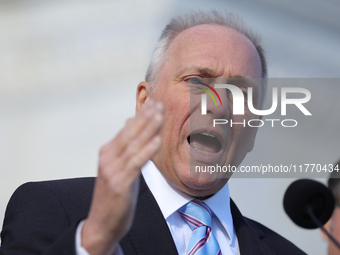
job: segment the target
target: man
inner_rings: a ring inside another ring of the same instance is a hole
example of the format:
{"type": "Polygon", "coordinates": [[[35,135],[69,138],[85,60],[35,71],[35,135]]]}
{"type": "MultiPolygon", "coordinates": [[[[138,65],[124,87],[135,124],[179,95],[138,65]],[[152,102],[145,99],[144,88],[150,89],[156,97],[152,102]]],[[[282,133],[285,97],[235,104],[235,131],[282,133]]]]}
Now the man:
{"type": "MultiPolygon", "coordinates": [[[[221,99],[221,105],[207,101],[206,117],[202,118],[199,101],[190,98],[191,78],[261,78],[267,75],[265,59],[257,37],[232,14],[222,15],[216,12],[197,12],[171,20],[163,32],[150,63],[145,82],[141,82],[137,88],[136,117],[128,120],[122,131],[100,150],[98,177],[94,180],[90,178],[26,184],[19,188],[12,197],[7,209],[2,234],[2,254],[121,254],[280,254],[305,254],[289,242],[260,224],[243,217],[229,197],[228,179],[217,176],[210,178],[194,178],[190,175],[191,166],[199,164],[209,165],[213,164],[238,166],[248,152],[252,150],[257,129],[240,125],[211,127],[213,119],[225,119],[237,122],[257,118],[247,108],[243,116],[232,114],[232,96],[224,89],[216,89],[221,99]],[[210,142],[202,141],[202,137],[210,137],[210,142]]],[[[265,86],[257,82],[253,87],[256,106],[260,107],[264,100],[265,86]]],[[[238,85],[245,93],[248,85],[238,85]]]]}
{"type": "MultiPolygon", "coordinates": [[[[334,170],[331,174],[328,180],[328,185],[329,189],[331,189],[334,195],[336,202],[336,206],[334,210],[333,214],[330,220],[324,226],[329,233],[334,236],[334,237],[339,243],[340,239],[340,212],[339,208],[340,194],[340,178],[339,180],[340,175],[339,171],[340,165],[340,160],[338,163],[334,165],[334,169],[338,169],[339,170],[334,170]]],[[[321,231],[323,238],[328,241],[328,255],[338,255],[340,254],[340,250],[338,248],[333,242],[329,240],[327,236],[321,231]]]]}

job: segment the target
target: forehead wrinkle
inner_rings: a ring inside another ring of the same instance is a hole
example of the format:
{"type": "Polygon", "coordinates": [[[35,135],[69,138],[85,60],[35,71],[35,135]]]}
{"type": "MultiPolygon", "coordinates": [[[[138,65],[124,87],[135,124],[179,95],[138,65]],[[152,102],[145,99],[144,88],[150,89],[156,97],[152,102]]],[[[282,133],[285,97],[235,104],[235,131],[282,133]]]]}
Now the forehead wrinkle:
{"type": "Polygon", "coordinates": [[[246,55],[247,57],[243,64],[244,66],[235,65],[226,54],[226,59],[223,58],[221,54],[216,55],[214,51],[212,53],[207,50],[204,43],[209,43],[212,39],[216,37],[216,32],[220,32],[215,30],[217,26],[208,25],[204,26],[202,25],[185,30],[178,34],[171,43],[167,51],[167,59],[166,63],[172,63],[176,65],[171,76],[176,79],[183,78],[184,75],[200,75],[204,77],[211,78],[225,77],[228,78],[257,77],[257,74],[253,74],[254,70],[252,70],[255,63],[253,53],[251,50],[254,46],[247,38],[232,29],[230,29],[223,27],[222,34],[228,32],[226,40],[219,38],[215,39],[218,47],[223,46],[222,51],[225,50],[225,53],[246,55]],[[203,40],[203,44],[202,47],[196,44],[203,40]],[[221,40],[225,41],[221,44],[221,40]]]}
{"type": "Polygon", "coordinates": [[[190,65],[192,66],[181,67],[177,67],[175,73],[176,76],[180,76],[187,73],[203,75],[201,76],[205,77],[216,77],[220,76],[220,72],[208,67],[199,66],[195,65],[190,65]]]}

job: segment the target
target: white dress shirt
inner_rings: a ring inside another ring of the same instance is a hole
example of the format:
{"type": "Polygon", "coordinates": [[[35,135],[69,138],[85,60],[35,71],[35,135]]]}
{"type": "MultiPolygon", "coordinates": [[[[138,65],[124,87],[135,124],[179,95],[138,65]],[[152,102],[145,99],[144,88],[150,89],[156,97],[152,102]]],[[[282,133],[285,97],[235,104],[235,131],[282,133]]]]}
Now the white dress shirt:
{"type": "MultiPolygon", "coordinates": [[[[150,190],[155,198],[166,221],[171,233],[178,252],[181,255],[186,254],[188,244],[192,234],[192,230],[184,219],[180,215],[177,210],[192,200],[193,198],[178,190],[171,185],[163,176],[152,161],[148,161],[146,165],[143,166],[142,171],[143,176],[150,190]]],[[[230,197],[228,185],[227,183],[224,187],[213,196],[203,201],[210,207],[216,216],[212,218],[212,231],[220,246],[223,255],[240,255],[239,250],[238,243],[230,209],[230,197]]]]}
{"type": "MultiPolygon", "coordinates": [[[[171,185],[163,176],[152,161],[148,161],[142,168],[142,174],[151,192],[155,198],[166,221],[177,249],[179,255],[185,255],[187,250],[192,231],[188,224],[180,215],[177,210],[192,200],[193,198],[178,190],[171,185]]],[[[212,219],[212,231],[220,246],[223,255],[240,255],[239,247],[230,209],[230,197],[228,185],[227,183],[223,188],[214,195],[204,201],[216,215],[212,219]]],[[[85,249],[81,245],[81,235],[82,223],[80,223],[77,230],[76,237],[76,249],[77,255],[89,255],[85,249]]],[[[119,246],[119,250],[115,251],[115,255],[124,255],[119,246]]]]}

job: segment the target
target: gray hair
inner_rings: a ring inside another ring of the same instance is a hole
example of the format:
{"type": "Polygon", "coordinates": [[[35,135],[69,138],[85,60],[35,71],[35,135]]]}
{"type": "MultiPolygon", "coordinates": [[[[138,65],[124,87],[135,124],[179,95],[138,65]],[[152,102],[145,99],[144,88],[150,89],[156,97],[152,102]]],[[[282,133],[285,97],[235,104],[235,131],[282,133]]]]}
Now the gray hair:
{"type": "MultiPolygon", "coordinates": [[[[152,91],[158,79],[158,75],[166,60],[166,53],[170,44],[177,35],[187,29],[196,26],[206,24],[214,24],[228,27],[234,29],[248,38],[254,45],[259,55],[262,68],[262,77],[267,79],[267,65],[263,48],[260,44],[261,42],[261,38],[259,34],[255,33],[244,23],[243,19],[233,13],[227,12],[222,13],[215,10],[209,11],[211,12],[196,11],[183,15],[177,16],[170,21],[163,31],[153,52],[153,54],[148,67],[145,79],[150,84],[150,88],[152,91]]],[[[266,85],[265,83],[263,92],[264,98],[266,93],[266,85]]],[[[263,100],[261,100],[263,105],[263,100]]]]}

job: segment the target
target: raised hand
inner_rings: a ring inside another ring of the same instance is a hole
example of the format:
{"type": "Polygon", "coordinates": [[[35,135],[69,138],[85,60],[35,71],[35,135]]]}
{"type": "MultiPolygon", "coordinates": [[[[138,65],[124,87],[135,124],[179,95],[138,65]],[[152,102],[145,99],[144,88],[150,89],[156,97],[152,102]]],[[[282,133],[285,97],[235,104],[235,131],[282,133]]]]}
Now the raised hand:
{"type": "Polygon", "coordinates": [[[100,152],[98,176],[96,182],[90,211],[82,230],[82,245],[91,255],[108,254],[112,253],[116,248],[119,241],[128,231],[131,227],[136,206],[139,183],[140,169],[157,151],[160,147],[161,143],[160,131],[163,123],[163,107],[162,103],[156,102],[150,98],[138,112],[135,117],[128,120],[125,126],[114,139],[102,147],[100,152]]]}

